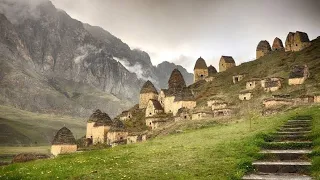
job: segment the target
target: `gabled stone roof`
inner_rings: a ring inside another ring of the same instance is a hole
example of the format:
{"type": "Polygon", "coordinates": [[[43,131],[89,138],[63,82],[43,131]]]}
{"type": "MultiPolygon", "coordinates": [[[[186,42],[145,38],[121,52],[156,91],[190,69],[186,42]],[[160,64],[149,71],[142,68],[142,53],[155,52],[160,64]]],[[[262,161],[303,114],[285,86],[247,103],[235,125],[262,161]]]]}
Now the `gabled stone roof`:
{"type": "Polygon", "coordinates": [[[156,110],[163,110],[163,108],[158,100],[152,99],[148,100],[151,101],[153,105],[156,110]]]}
{"type": "Polygon", "coordinates": [[[112,121],[108,114],[104,113],[102,113],[98,108],[89,118],[88,122],[94,122],[94,125],[95,127],[100,126],[110,126],[112,125],[112,121]]]}
{"type": "Polygon", "coordinates": [[[158,92],[154,86],[151,81],[147,80],[149,81],[145,82],[145,83],[142,87],[140,93],[140,94],[145,93],[153,93],[158,94],[158,92]]]}
{"type": "Polygon", "coordinates": [[[52,145],[72,145],[76,144],[76,141],[72,133],[68,128],[64,127],[60,129],[56,134],[52,142],[52,145]]]}
{"type": "Polygon", "coordinates": [[[172,72],[170,77],[168,81],[168,85],[169,89],[167,90],[172,90],[181,89],[187,86],[186,85],[186,84],[184,79],[181,73],[178,69],[174,69],[172,72]]]}
{"type": "Polygon", "coordinates": [[[208,72],[209,76],[211,76],[217,73],[217,71],[215,67],[211,65],[208,67],[208,72]]]}
{"type": "Polygon", "coordinates": [[[207,66],[205,60],[201,57],[197,59],[194,69],[207,69],[207,66]]]}
{"type": "Polygon", "coordinates": [[[260,41],[257,47],[256,51],[271,51],[271,48],[269,42],[265,40],[261,40],[263,41],[260,41]]]}
{"type": "Polygon", "coordinates": [[[283,49],[284,48],[282,40],[277,37],[276,37],[273,42],[272,49],[272,50],[276,50],[283,49]]]}
{"type": "Polygon", "coordinates": [[[230,63],[235,64],[235,62],[232,56],[222,56],[220,60],[220,61],[224,61],[226,63],[230,63]]]}

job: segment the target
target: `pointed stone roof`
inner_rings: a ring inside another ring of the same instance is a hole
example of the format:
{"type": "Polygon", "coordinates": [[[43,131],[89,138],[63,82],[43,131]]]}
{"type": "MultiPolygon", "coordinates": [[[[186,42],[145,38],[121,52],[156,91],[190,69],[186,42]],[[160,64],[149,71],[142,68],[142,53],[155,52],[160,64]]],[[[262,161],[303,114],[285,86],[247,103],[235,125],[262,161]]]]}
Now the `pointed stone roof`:
{"type": "Polygon", "coordinates": [[[154,86],[151,81],[147,80],[149,81],[146,81],[144,85],[143,85],[141,89],[140,94],[147,93],[153,93],[158,94],[158,92],[154,86]]]}
{"type": "Polygon", "coordinates": [[[211,65],[208,67],[208,72],[209,76],[210,76],[217,73],[217,71],[215,67],[211,65]]]}
{"type": "Polygon", "coordinates": [[[148,100],[151,101],[153,105],[156,110],[163,110],[163,108],[158,100],[152,99],[148,100]]]}
{"type": "Polygon", "coordinates": [[[235,64],[235,62],[232,56],[222,56],[220,60],[220,61],[224,61],[226,63],[230,63],[235,64]]]}
{"type": "Polygon", "coordinates": [[[294,35],[294,40],[295,38],[297,42],[298,39],[300,42],[310,42],[309,38],[308,37],[307,33],[298,31],[296,31],[296,33],[294,35]]]}
{"type": "Polygon", "coordinates": [[[168,85],[169,89],[168,90],[182,89],[182,88],[186,87],[186,84],[184,79],[181,73],[178,69],[174,69],[172,72],[170,77],[168,81],[168,85]]]}
{"type": "Polygon", "coordinates": [[[184,88],[178,91],[176,91],[174,95],[175,97],[174,101],[176,102],[177,101],[194,101],[194,97],[191,90],[187,87],[184,88]]]}
{"type": "Polygon", "coordinates": [[[68,128],[64,127],[60,129],[56,134],[52,142],[52,145],[72,145],[76,144],[76,141],[72,133],[68,128]]]}
{"type": "Polygon", "coordinates": [[[104,113],[102,113],[98,108],[89,118],[88,122],[94,122],[94,125],[95,127],[100,126],[110,126],[112,125],[112,121],[108,114],[104,113]]]}
{"type": "Polygon", "coordinates": [[[277,37],[276,37],[273,42],[272,49],[273,50],[280,50],[284,48],[282,40],[277,37]]]}
{"type": "Polygon", "coordinates": [[[207,69],[207,66],[205,60],[201,57],[199,57],[196,62],[194,69],[194,70],[197,69],[207,69]]]}
{"type": "Polygon", "coordinates": [[[120,119],[115,119],[113,122],[113,123],[109,131],[112,132],[118,132],[122,131],[120,132],[126,131],[125,126],[122,121],[118,120],[120,119]]]}
{"type": "Polygon", "coordinates": [[[261,40],[263,41],[260,41],[257,47],[256,51],[271,51],[271,48],[269,42],[265,40],[261,40]]]}

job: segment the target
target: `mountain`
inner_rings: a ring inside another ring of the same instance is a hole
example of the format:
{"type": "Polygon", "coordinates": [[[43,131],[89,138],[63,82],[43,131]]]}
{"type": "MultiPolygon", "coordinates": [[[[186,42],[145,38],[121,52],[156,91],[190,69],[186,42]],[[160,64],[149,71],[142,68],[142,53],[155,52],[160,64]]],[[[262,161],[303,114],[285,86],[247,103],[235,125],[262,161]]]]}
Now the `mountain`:
{"type": "MultiPolygon", "coordinates": [[[[13,107],[33,112],[63,114],[75,116],[87,116],[95,109],[100,109],[114,116],[138,102],[140,88],[147,79],[151,80],[157,88],[162,88],[168,78],[167,74],[174,66],[160,69],[152,65],[149,55],[144,51],[137,49],[131,50],[129,46],[113,35],[99,27],[89,25],[73,19],[65,12],[55,8],[51,2],[43,0],[36,3],[18,1],[0,0],[0,28],[1,32],[0,39],[0,104],[13,106],[13,107]]],[[[191,75],[185,71],[185,75],[191,75]]]]}

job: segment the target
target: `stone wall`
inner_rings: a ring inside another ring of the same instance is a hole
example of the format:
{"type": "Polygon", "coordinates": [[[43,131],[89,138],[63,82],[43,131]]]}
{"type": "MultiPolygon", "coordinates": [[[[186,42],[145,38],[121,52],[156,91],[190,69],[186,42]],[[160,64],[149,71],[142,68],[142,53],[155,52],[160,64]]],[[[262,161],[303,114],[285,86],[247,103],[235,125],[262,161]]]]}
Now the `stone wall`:
{"type": "Polygon", "coordinates": [[[164,120],[163,120],[160,118],[146,118],[146,126],[150,127],[152,130],[158,129],[159,127],[163,126],[168,122],[164,120]]]}
{"type": "Polygon", "coordinates": [[[209,107],[213,107],[211,106],[215,103],[220,103],[223,101],[219,99],[213,99],[208,101],[207,102],[207,106],[209,107]]]}
{"type": "Polygon", "coordinates": [[[76,152],[77,150],[77,145],[52,145],[51,148],[51,153],[56,156],[59,154],[63,154],[76,152]]]}
{"type": "Polygon", "coordinates": [[[239,94],[239,99],[242,100],[249,100],[253,97],[252,93],[248,92],[249,93],[243,93],[239,94]]]}
{"type": "Polygon", "coordinates": [[[213,110],[226,108],[227,107],[227,103],[214,103],[213,105],[212,103],[211,109],[213,110]]]}
{"type": "Polygon", "coordinates": [[[190,114],[186,112],[182,112],[179,116],[175,117],[175,122],[180,121],[187,120],[191,120],[192,119],[192,115],[190,115],[190,114]]]}
{"type": "Polygon", "coordinates": [[[86,138],[88,138],[92,139],[92,143],[95,144],[100,143],[104,143],[106,140],[106,136],[110,128],[110,126],[100,126],[94,127],[94,122],[88,122],[87,125],[86,138]]]}
{"type": "Polygon", "coordinates": [[[193,113],[192,116],[192,120],[199,120],[213,118],[213,114],[208,112],[196,112],[198,113],[193,113]]]}
{"type": "Polygon", "coordinates": [[[160,110],[156,109],[151,101],[149,101],[149,102],[146,109],[145,117],[149,117],[153,116],[157,114],[163,113],[163,110],[160,110]]]}
{"type": "Polygon", "coordinates": [[[178,102],[174,102],[172,106],[172,112],[175,117],[177,113],[180,108],[194,109],[196,106],[196,101],[176,101],[178,102]]]}
{"type": "Polygon", "coordinates": [[[236,84],[236,83],[241,81],[242,79],[243,81],[244,75],[236,75],[234,76],[233,77],[233,83],[236,84]]]}
{"type": "Polygon", "coordinates": [[[256,52],[256,59],[257,59],[264,56],[270,52],[268,50],[268,52],[260,50],[259,50],[257,51],[256,52]]]}
{"type": "Polygon", "coordinates": [[[316,103],[320,103],[320,95],[316,95],[315,97],[314,95],[314,102],[316,103]]]}
{"type": "Polygon", "coordinates": [[[233,112],[233,110],[231,109],[226,108],[222,109],[218,109],[213,111],[213,116],[216,117],[222,117],[231,116],[233,112]]]}
{"type": "Polygon", "coordinates": [[[117,132],[118,131],[111,131],[113,132],[108,132],[107,135],[107,143],[110,144],[116,143],[118,142],[125,141],[127,138],[128,134],[129,133],[125,131],[121,131],[117,132]]]}
{"type": "Polygon", "coordinates": [[[255,89],[255,88],[259,86],[259,82],[257,81],[248,81],[246,84],[246,89],[249,90],[255,89]]]}
{"type": "Polygon", "coordinates": [[[234,63],[230,63],[220,62],[219,65],[219,72],[221,72],[226,71],[226,70],[231,68],[236,66],[235,65],[234,63]]]}
{"type": "Polygon", "coordinates": [[[128,120],[132,118],[132,113],[130,112],[128,112],[126,113],[121,116],[120,115],[120,120],[123,121],[124,121],[128,120]]]}
{"type": "Polygon", "coordinates": [[[299,85],[304,83],[306,79],[305,77],[300,77],[302,78],[292,78],[288,79],[288,84],[291,85],[299,85]]]}
{"type": "Polygon", "coordinates": [[[140,94],[139,108],[141,109],[146,108],[149,100],[152,99],[156,99],[156,100],[158,99],[158,95],[154,93],[144,93],[140,94]]]}
{"type": "Polygon", "coordinates": [[[127,138],[127,144],[130,144],[140,142],[146,141],[146,139],[147,139],[145,134],[141,135],[128,135],[127,138]]]}
{"type": "Polygon", "coordinates": [[[265,100],[264,99],[263,104],[265,108],[270,108],[277,107],[285,105],[292,105],[295,104],[291,101],[287,100],[271,99],[268,99],[270,100],[265,100]]]}
{"type": "Polygon", "coordinates": [[[208,69],[195,69],[194,72],[194,83],[200,80],[205,80],[205,79],[208,75],[208,69]]]}

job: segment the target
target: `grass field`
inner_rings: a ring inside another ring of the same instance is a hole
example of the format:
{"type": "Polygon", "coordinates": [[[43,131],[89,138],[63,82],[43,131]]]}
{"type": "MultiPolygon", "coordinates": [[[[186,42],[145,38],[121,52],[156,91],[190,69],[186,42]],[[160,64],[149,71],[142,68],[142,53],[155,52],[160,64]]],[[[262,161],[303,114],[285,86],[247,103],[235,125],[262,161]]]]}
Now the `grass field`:
{"type": "Polygon", "coordinates": [[[81,152],[68,155],[62,155],[54,159],[46,160],[42,160],[21,164],[15,164],[4,167],[0,167],[0,179],[111,179],[239,179],[246,172],[252,170],[251,162],[259,157],[257,153],[262,142],[264,133],[269,133],[273,131],[288,119],[297,115],[312,115],[314,119],[314,124],[315,152],[313,155],[313,174],[315,178],[320,179],[320,158],[316,155],[319,155],[320,140],[319,136],[320,128],[320,107],[317,106],[296,109],[289,112],[268,117],[256,117],[251,120],[244,118],[229,124],[217,124],[210,127],[194,130],[186,130],[182,133],[159,137],[143,143],[120,146],[109,149],[98,150],[87,152],[81,152]]]}

